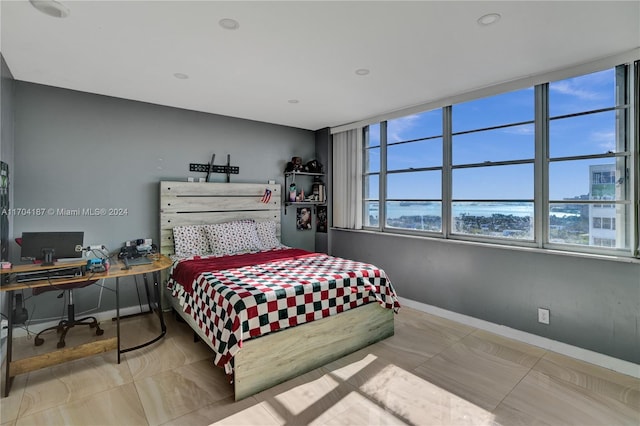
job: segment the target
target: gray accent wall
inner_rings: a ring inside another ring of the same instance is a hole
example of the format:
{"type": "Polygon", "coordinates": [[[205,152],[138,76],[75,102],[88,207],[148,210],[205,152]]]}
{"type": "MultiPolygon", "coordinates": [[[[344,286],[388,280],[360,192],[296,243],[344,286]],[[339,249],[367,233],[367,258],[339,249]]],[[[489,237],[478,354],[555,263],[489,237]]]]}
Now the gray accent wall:
{"type": "MultiPolygon", "coordinates": [[[[4,58],[0,53],[0,160],[9,165],[9,179],[10,185],[13,181],[14,144],[14,89],[15,81],[10,70],[5,62],[4,58]]],[[[10,206],[13,206],[13,191],[10,187],[9,198],[10,206]]],[[[12,234],[12,221],[9,217],[9,233],[12,234]]]]}
{"type": "Polygon", "coordinates": [[[630,263],[534,251],[494,247],[487,245],[367,232],[357,232],[333,229],[331,233],[331,254],[376,264],[388,274],[399,296],[415,301],[480,319],[635,363],[640,363],[640,263],[630,263]],[[537,311],[539,307],[550,309],[550,325],[537,323],[537,311]]]}
{"type": "MultiPolygon", "coordinates": [[[[9,165],[9,181],[11,186],[13,182],[14,146],[14,80],[12,74],[3,57],[0,53],[0,160],[9,165]]],[[[3,314],[7,315],[7,300],[5,292],[0,292],[0,308],[3,314]]],[[[10,185],[9,192],[9,202],[10,206],[14,206],[13,197],[13,189],[10,185]]],[[[9,236],[13,231],[13,222],[11,217],[8,218],[9,230],[9,236]]],[[[11,246],[8,247],[8,255],[11,256],[11,246]]]]}
{"type": "MultiPolygon", "coordinates": [[[[84,245],[103,244],[113,251],[120,248],[124,241],[137,238],[159,238],[159,181],[164,180],[187,180],[188,176],[197,179],[206,174],[189,172],[189,163],[209,163],[212,154],[216,154],[215,164],[226,164],[227,154],[231,154],[231,165],[240,167],[239,175],[231,175],[231,182],[266,182],[270,179],[282,184],[285,165],[294,155],[312,159],[315,154],[315,134],[310,131],[265,123],[172,108],[23,82],[15,82],[15,154],[13,187],[15,206],[26,209],[54,209],[56,214],[18,216],[14,218],[14,238],[26,231],[80,230],[85,232],[84,245]],[[80,216],[66,216],[58,213],[62,209],[114,209],[114,215],[80,216]]],[[[113,283],[106,282],[106,289],[94,286],[75,293],[76,312],[114,309],[113,283]]],[[[56,299],[57,291],[28,300],[26,305],[35,319],[49,320],[60,317],[62,299],[56,299]]],[[[315,245],[314,233],[296,232],[295,213],[283,215],[282,240],[287,245],[313,250],[315,245]]],[[[138,298],[135,285],[123,283],[123,306],[137,305],[138,298]]],[[[211,181],[225,182],[226,176],[222,174],[213,174],[211,181]]],[[[20,255],[17,245],[13,251],[15,257],[20,255]]]]}

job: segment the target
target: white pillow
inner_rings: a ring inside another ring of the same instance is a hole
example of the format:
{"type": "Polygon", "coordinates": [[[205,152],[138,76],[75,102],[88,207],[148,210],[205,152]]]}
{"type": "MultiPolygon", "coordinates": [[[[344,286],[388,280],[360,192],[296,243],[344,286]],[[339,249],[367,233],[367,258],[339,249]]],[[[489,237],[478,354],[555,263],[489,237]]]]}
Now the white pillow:
{"type": "Polygon", "coordinates": [[[174,247],[176,256],[181,257],[198,256],[207,255],[211,253],[209,241],[207,234],[205,230],[205,225],[188,225],[186,226],[177,226],[173,228],[174,247]]]}
{"type": "Polygon", "coordinates": [[[256,223],[257,233],[260,240],[262,249],[266,250],[274,248],[281,247],[282,245],[276,234],[277,230],[277,223],[274,221],[260,221],[256,223]]]}
{"type": "Polygon", "coordinates": [[[239,220],[223,223],[206,225],[205,228],[213,255],[224,255],[261,250],[261,244],[257,232],[256,226],[254,220],[239,220]]]}

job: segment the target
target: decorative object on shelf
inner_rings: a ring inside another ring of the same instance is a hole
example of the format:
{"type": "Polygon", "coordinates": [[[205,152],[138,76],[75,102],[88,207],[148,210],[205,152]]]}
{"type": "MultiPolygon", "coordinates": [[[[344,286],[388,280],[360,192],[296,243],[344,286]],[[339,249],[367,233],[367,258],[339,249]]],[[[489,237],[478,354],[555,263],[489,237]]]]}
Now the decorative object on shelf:
{"type": "Polygon", "coordinates": [[[316,231],[320,233],[326,233],[327,231],[327,206],[318,206],[317,209],[316,227],[316,231]]]}
{"type": "Polygon", "coordinates": [[[305,166],[306,170],[304,171],[311,173],[323,173],[323,168],[322,164],[318,161],[317,160],[313,160],[308,162],[305,166]]]}
{"type": "Polygon", "coordinates": [[[323,202],[325,201],[325,187],[323,182],[320,176],[315,176],[313,181],[312,188],[312,193],[310,197],[310,201],[323,202]]]}
{"type": "Polygon", "coordinates": [[[289,201],[291,202],[295,202],[297,197],[297,191],[295,182],[292,182],[289,187],[289,201]]]}
{"type": "Polygon", "coordinates": [[[303,172],[305,166],[303,166],[301,157],[292,157],[291,161],[287,163],[285,170],[285,172],[303,172]]]}
{"type": "Polygon", "coordinates": [[[230,174],[239,174],[239,167],[230,165],[230,155],[227,155],[227,165],[214,165],[215,154],[213,154],[210,163],[206,164],[202,164],[190,163],[190,168],[188,169],[192,172],[206,172],[206,177],[205,182],[208,182],[211,173],[223,173],[227,175],[226,183],[230,183],[230,174]]]}
{"type": "Polygon", "coordinates": [[[308,230],[312,229],[312,225],[311,220],[312,215],[311,208],[307,207],[297,208],[297,215],[296,226],[298,230],[308,230]]]}

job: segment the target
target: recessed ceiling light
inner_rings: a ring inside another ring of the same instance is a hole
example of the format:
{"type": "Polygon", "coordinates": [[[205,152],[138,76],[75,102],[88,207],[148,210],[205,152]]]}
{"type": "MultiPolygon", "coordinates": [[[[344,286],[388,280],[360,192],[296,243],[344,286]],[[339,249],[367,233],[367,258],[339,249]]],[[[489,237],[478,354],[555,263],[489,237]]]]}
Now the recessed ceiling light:
{"type": "Polygon", "coordinates": [[[493,24],[499,21],[501,17],[501,15],[497,13],[490,13],[480,17],[477,21],[479,25],[484,26],[492,25],[493,24]]]}
{"type": "Polygon", "coordinates": [[[174,77],[178,79],[187,79],[190,77],[186,74],[182,73],[173,73],[174,77]]]}
{"type": "Polygon", "coordinates": [[[223,28],[229,30],[235,30],[239,28],[239,24],[236,20],[229,18],[224,18],[219,21],[219,25],[223,28]]]}
{"type": "Polygon", "coordinates": [[[66,18],[70,13],[69,9],[60,3],[56,1],[52,0],[29,0],[32,6],[42,13],[52,17],[61,18],[66,18]]]}
{"type": "Polygon", "coordinates": [[[296,99],[291,99],[287,101],[289,102],[287,103],[294,104],[298,104],[300,101],[296,99]]]}
{"type": "Polygon", "coordinates": [[[370,70],[369,69],[361,68],[356,70],[355,73],[356,74],[360,76],[365,76],[369,74],[370,72],[370,70]]]}

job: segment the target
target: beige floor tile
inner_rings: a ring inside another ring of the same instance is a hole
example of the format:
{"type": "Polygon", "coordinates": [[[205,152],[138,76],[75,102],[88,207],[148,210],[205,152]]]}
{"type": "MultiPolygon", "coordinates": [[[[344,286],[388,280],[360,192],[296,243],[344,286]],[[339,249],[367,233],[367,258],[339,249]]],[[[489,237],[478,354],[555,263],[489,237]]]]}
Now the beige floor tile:
{"type": "Polygon", "coordinates": [[[486,353],[494,356],[500,359],[508,361],[530,368],[534,366],[545,354],[546,350],[536,346],[506,338],[483,330],[478,330],[463,339],[463,343],[468,347],[481,354],[486,353]]]}
{"type": "Polygon", "coordinates": [[[132,382],[132,378],[128,366],[122,363],[117,365],[115,353],[108,353],[102,355],[82,359],[29,373],[20,409],[20,416],[25,416],[60,405],[87,398],[89,396],[132,382]]]}
{"type": "Polygon", "coordinates": [[[521,365],[511,360],[514,356],[517,360],[521,359],[520,355],[516,356],[509,348],[502,347],[494,348],[495,342],[485,341],[480,343],[477,337],[469,336],[440,353],[415,369],[414,373],[429,382],[465,399],[478,406],[490,411],[494,409],[499,403],[529,371],[530,367],[521,365]],[[508,359],[501,358],[506,354],[508,359]]]}
{"type": "Polygon", "coordinates": [[[223,370],[214,366],[211,360],[203,360],[138,380],[135,383],[146,413],[149,424],[154,425],[162,424],[233,395],[232,386],[228,383],[223,370]]]}
{"type": "Polygon", "coordinates": [[[410,341],[400,334],[396,335],[359,350],[354,353],[356,356],[360,355],[364,357],[369,354],[392,361],[398,366],[408,370],[411,370],[424,363],[424,362],[431,357],[425,354],[426,350],[418,348],[421,344],[413,345],[413,348],[408,349],[411,345],[410,341]]]}
{"type": "Polygon", "coordinates": [[[229,416],[213,423],[211,426],[270,426],[275,426],[285,424],[278,421],[272,417],[268,411],[264,408],[264,404],[258,404],[249,407],[238,413],[229,416]]]}
{"type": "Polygon", "coordinates": [[[0,424],[10,423],[16,420],[18,416],[27,381],[28,375],[24,375],[16,376],[13,380],[9,395],[4,397],[4,377],[5,372],[3,363],[2,368],[2,379],[0,383],[0,388],[2,393],[2,397],[0,400],[0,424]]]}
{"type": "Polygon", "coordinates": [[[213,354],[208,346],[200,342],[194,342],[187,337],[174,336],[172,337],[167,337],[149,346],[130,352],[124,354],[124,358],[131,371],[134,380],[138,380],[191,363],[205,359],[213,359],[213,354]]]}
{"type": "Polygon", "coordinates": [[[474,327],[423,312],[407,307],[402,307],[399,312],[395,317],[396,324],[407,325],[417,328],[435,331],[436,333],[443,332],[449,336],[453,336],[456,340],[465,336],[476,330],[474,327]]]}
{"type": "Polygon", "coordinates": [[[360,426],[399,425],[404,425],[408,424],[397,417],[392,413],[386,410],[357,391],[353,391],[340,400],[328,413],[331,417],[329,421],[321,423],[315,421],[313,424],[319,426],[343,426],[347,425],[360,426]]]}
{"type": "Polygon", "coordinates": [[[616,400],[632,407],[637,407],[640,411],[640,379],[618,373],[604,368],[555,353],[549,351],[533,369],[549,376],[554,377],[616,400]]]}
{"type": "Polygon", "coordinates": [[[163,424],[162,426],[207,426],[219,421],[228,421],[232,416],[237,424],[251,425],[268,423],[273,424],[278,424],[262,407],[256,408],[259,404],[254,397],[249,397],[237,402],[231,396],[196,410],[163,424]]]}
{"type": "Polygon", "coordinates": [[[269,389],[254,395],[257,401],[270,412],[272,416],[283,424],[321,424],[331,419],[331,412],[338,403],[350,392],[354,390],[352,386],[332,376],[322,369],[317,369],[269,389]]]}
{"type": "Polygon", "coordinates": [[[411,372],[400,368],[391,361],[371,355],[364,358],[346,357],[324,367],[333,377],[347,381],[358,389],[361,394],[393,414],[397,419],[410,424],[492,424],[493,416],[488,410],[469,402],[457,395],[439,387],[411,372]]]}
{"type": "Polygon", "coordinates": [[[130,383],[92,396],[88,398],[56,406],[21,418],[17,421],[16,426],[36,425],[40,426],[57,425],[102,426],[147,425],[145,414],[133,384],[130,383]]]}
{"type": "Polygon", "coordinates": [[[566,424],[588,426],[636,425],[640,424],[640,407],[632,407],[615,400],[559,379],[551,377],[536,371],[531,371],[502,402],[494,412],[497,421],[504,424],[530,424],[534,423],[555,425],[566,424]]]}
{"type": "MultiPolygon", "coordinates": [[[[161,334],[161,325],[158,316],[155,314],[146,314],[128,318],[121,319],[120,328],[121,347],[124,348],[132,347],[151,340],[161,334]]],[[[109,325],[114,328],[117,326],[113,323],[109,325]]],[[[171,325],[167,324],[167,333],[171,325]]]]}

